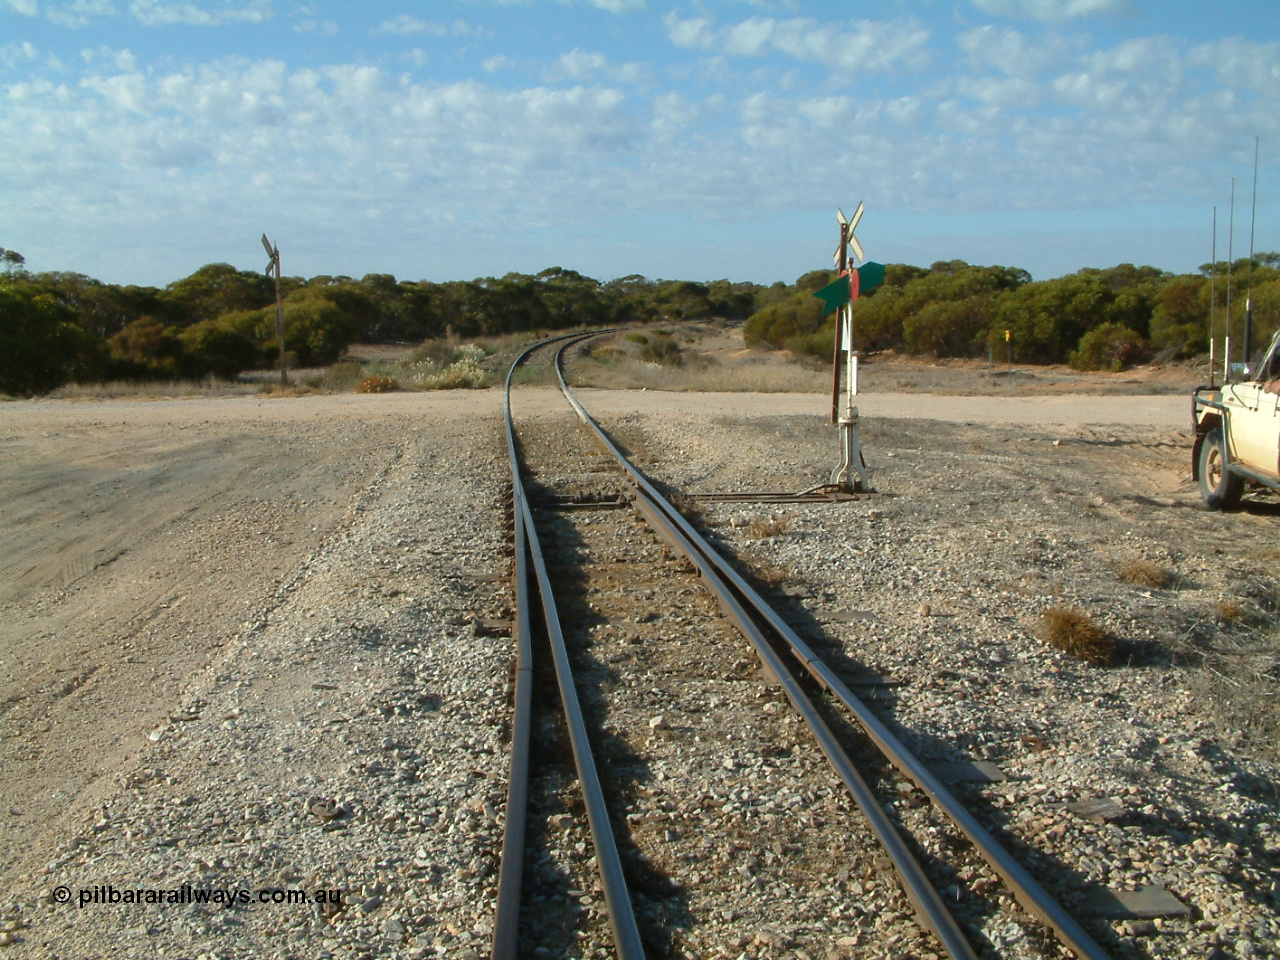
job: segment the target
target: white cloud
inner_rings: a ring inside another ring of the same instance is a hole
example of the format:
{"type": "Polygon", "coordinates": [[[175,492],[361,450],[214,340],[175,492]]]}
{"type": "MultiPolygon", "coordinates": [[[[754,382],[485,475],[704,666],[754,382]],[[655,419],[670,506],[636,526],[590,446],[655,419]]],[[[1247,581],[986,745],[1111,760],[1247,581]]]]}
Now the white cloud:
{"type": "MultiPolygon", "coordinates": [[[[126,278],[142,246],[166,237],[176,249],[240,242],[252,249],[264,223],[287,223],[295,236],[329,236],[335,223],[372,223],[403,250],[428,237],[441,248],[461,246],[486,223],[502,221],[507,236],[574,232],[598,239],[602,221],[695,224],[733,216],[762,223],[773,216],[866,197],[869,209],[964,211],[1074,209],[1084,196],[1156,201],[1205,196],[1206,169],[1256,135],[1280,141],[1280,44],[1239,38],[1208,43],[1153,36],[1086,50],[1080,37],[1052,36],[1034,42],[1008,25],[969,30],[946,49],[922,26],[907,22],[902,46],[877,49],[903,23],[821,22],[760,16],[728,22],[658,15],[673,46],[693,51],[663,67],[615,61],[595,47],[528,49],[482,59],[473,79],[451,82],[397,74],[407,60],[423,64],[436,54],[435,36],[462,35],[469,27],[395,17],[384,32],[427,39],[392,43],[391,70],[348,59],[312,70],[272,59],[156,59],[109,47],[89,47],[70,69],[53,69],[44,50],[18,42],[0,48],[0,61],[10,72],[0,86],[0,217],[28,255],[37,248],[25,238],[38,235],[70,266],[93,271],[111,254],[126,278]],[[868,82],[814,84],[812,63],[842,78],[879,69],[868,82]],[[923,75],[901,68],[922,62],[930,67],[923,75]]],[[[245,0],[207,0],[206,12],[255,9],[245,0]]]]}
{"type": "Polygon", "coordinates": [[[38,49],[27,40],[21,43],[7,45],[0,48],[0,61],[7,69],[32,63],[38,59],[40,55],[38,49]]]}
{"type": "Polygon", "coordinates": [[[448,28],[442,24],[420,20],[408,14],[400,14],[395,17],[385,21],[372,31],[376,34],[390,34],[406,36],[423,35],[442,37],[448,34],[448,28]]]}
{"type": "Polygon", "coordinates": [[[74,29],[78,29],[87,26],[96,20],[119,15],[113,0],[75,0],[75,3],[51,6],[47,10],[48,19],[58,25],[74,29]]]}
{"type": "Polygon", "coordinates": [[[847,24],[823,24],[811,19],[791,19],[753,18],[719,29],[707,18],[680,19],[674,12],[664,18],[669,40],[679,47],[711,50],[737,57],[762,57],[777,53],[805,62],[816,63],[834,70],[870,72],[883,72],[897,66],[921,67],[926,60],[931,31],[915,21],[857,21],[847,24]]]}
{"type": "Polygon", "coordinates": [[[384,21],[377,27],[370,30],[374,35],[385,34],[407,36],[428,36],[435,37],[458,36],[477,36],[484,32],[459,19],[450,24],[420,20],[410,15],[402,14],[384,21]]]}
{"type": "MultiPolygon", "coordinates": [[[[558,0],[564,6],[587,5],[610,13],[619,14],[646,10],[647,6],[646,0],[558,0]]],[[[526,6],[540,1],[538,0],[495,0],[500,6],[526,6]]]]}
{"type": "Polygon", "coordinates": [[[39,15],[39,9],[35,0],[0,0],[0,10],[5,10],[25,16],[34,17],[39,15]]]}
{"type": "Polygon", "coordinates": [[[1280,44],[1234,38],[1197,46],[1168,36],[1136,37],[1103,49],[1083,50],[1062,38],[1051,41],[1040,58],[1036,45],[1015,30],[987,27],[961,34],[957,43],[972,65],[968,76],[956,75],[939,85],[946,107],[939,107],[944,128],[970,136],[998,137],[1035,163],[1068,171],[1063,179],[1080,178],[1110,188],[1112,179],[1134,176],[1130,188],[1135,195],[1150,195],[1196,179],[1196,165],[1211,162],[1234,149],[1230,141],[1249,142],[1256,131],[1277,128],[1275,116],[1280,107],[1280,44]],[[997,69],[999,76],[983,76],[983,67],[997,69]],[[1144,178],[1135,173],[1142,169],[1153,171],[1144,178]]]}
{"type": "Polygon", "coordinates": [[[1035,107],[1041,101],[1041,87],[1023,78],[965,78],[960,79],[956,86],[958,93],[991,106],[1007,109],[1023,109],[1035,107]]]}
{"type": "Polygon", "coordinates": [[[220,5],[213,9],[207,9],[199,4],[185,0],[132,0],[129,9],[130,15],[144,26],[162,26],[178,24],[194,26],[213,26],[233,22],[263,22],[271,17],[270,0],[252,0],[245,6],[220,5]]]}
{"type": "Polygon", "coordinates": [[[549,82],[559,82],[565,80],[581,82],[602,78],[618,83],[629,84],[637,83],[648,75],[648,70],[644,65],[635,63],[619,65],[612,64],[604,55],[597,52],[587,52],[577,48],[560,56],[552,67],[544,72],[549,82]]]}
{"type": "Polygon", "coordinates": [[[481,64],[483,70],[488,73],[494,73],[502,71],[514,69],[516,66],[516,62],[510,58],[504,55],[495,55],[484,59],[481,64]]]}
{"type": "Polygon", "coordinates": [[[120,74],[112,77],[91,77],[81,82],[84,87],[97,93],[105,104],[115,110],[141,115],[149,111],[149,94],[145,78],[139,74],[120,74]]]}
{"type": "Polygon", "coordinates": [[[558,65],[561,71],[571,79],[579,80],[604,71],[608,66],[608,60],[601,53],[588,53],[576,48],[569,53],[563,55],[559,58],[558,65]]]}
{"type": "Polygon", "coordinates": [[[1050,23],[1060,23],[1079,18],[1096,17],[1112,17],[1128,15],[1134,12],[1135,6],[1132,0],[973,0],[974,5],[986,14],[1007,17],[1026,17],[1050,23]]]}
{"type": "Polygon", "coordinates": [[[1262,93],[1274,93],[1280,83],[1280,43],[1254,41],[1236,37],[1214,41],[1194,47],[1186,59],[1190,66],[1211,71],[1218,74],[1221,80],[1228,85],[1262,93]]]}
{"type": "Polygon", "coordinates": [[[961,33],[957,39],[957,47],[966,54],[971,64],[979,68],[993,67],[1010,76],[1031,77],[1059,68],[1073,61],[1078,54],[1064,38],[1051,36],[1032,39],[1015,29],[988,25],[961,33]]]}
{"type": "Polygon", "coordinates": [[[709,49],[715,44],[715,33],[713,29],[713,21],[708,18],[693,18],[682,21],[673,10],[663,17],[670,41],[681,48],[692,48],[709,49]]]}
{"type": "Polygon", "coordinates": [[[338,34],[338,26],[336,22],[329,20],[304,19],[295,23],[293,28],[296,33],[303,35],[313,35],[332,36],[338,34]]]}
{"type": "Polygon", "coordinates": [[[647,9],[645,0],[587,0],[591,5],[611,13],[620,14],[647,9]]]}

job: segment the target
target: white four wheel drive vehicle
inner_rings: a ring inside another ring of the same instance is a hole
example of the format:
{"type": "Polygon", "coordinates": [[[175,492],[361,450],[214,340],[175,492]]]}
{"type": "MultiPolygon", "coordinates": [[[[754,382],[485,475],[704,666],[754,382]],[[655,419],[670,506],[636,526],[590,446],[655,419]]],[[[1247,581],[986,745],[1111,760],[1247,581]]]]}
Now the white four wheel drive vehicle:
{"type": "Polygon", "coordinates": [[[1258,484],[1280,492],[1280,334],[1278,330],[1252,380],[1224,384],[1221,388],[1199,387],[1193,393],[1193,414],[1196,437],[1192,456],[1193,477],[1198,480],[1202,496],[1210,509],[1231,509],[1237,505],[1247,483],[1258,484]]]}

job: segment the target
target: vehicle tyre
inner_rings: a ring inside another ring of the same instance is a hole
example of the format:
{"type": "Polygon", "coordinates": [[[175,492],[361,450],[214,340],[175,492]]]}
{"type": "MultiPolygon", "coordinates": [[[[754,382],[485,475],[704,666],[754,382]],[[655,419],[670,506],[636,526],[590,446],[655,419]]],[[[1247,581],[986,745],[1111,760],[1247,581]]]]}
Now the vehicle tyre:
{"type": "Polygon", "coordinates": [[[1212,429],[1205,437],[1200,451],[1199,482],[1203,499],[1210,509],[1227,510],[1235,508],[1241,499],[1244,486],[1244,479],[1225,470],[1227,457],[1222,427],[1212,429]]]}

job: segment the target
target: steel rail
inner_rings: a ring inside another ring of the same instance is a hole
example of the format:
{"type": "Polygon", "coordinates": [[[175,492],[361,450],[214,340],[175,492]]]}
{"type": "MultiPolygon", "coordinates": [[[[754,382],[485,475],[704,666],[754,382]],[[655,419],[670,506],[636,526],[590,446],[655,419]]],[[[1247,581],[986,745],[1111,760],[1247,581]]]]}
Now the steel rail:
{"type": "Polygon", "coordinates": [[[636,504],[656,531],[692,560],[719,600],[724,610],[755,649],[768,670],[778,681],[790,701],[812,732],[820,748],[847,787],[902,879],[904,890],[922,922],[938,939],[953,960],[976,960],[977,955],[952,914],[895,827],[813,703],[746,610],[720,578],[712,565],[683,535],[657,503],[641,490],[636,504]]]}
{"type": "Polygon", "coordinates": [[[915,783],[971,842],[980,855],[1001,878],[1024,909],[1047,925],[1063,945],[1083,960],[1109,960],[1108,955],[1080,925],[899,740],[863,701],[856,697],[836,674],[756,591],[656,489],[648,479],[634,467],[571,392],[564,377],[562,359],[568,343],[559,350],[556,361],[557,374],[563,394],[585,424],[631,476],[639,489],[656,505],[682,535],[786,645],[807,671],[853,715],[863,729],[890,762],[915,783]]]}
{"type": "MultiPolygon", "coordinates": [[[[517,603],[524,602],[516,620],[528,626],[530,566],[541,600],[544,620],[591,835],[616,951],[620,960],[644,960],[644,950],[586,728],[549,577],[520,472],[510,400],[510,386],[516,367],[535,349],[551,340],[527,348],[514,362],[507,378],[505,415],[509,453],[513,472],[513,507],[517,532],[517,566],[522,569],[523,583],[516,581],[517,603]],[[521,553],[528,556],[528,566],[520,564],[521,553]]],[[[520,826],[513,829],[510,806],[504,838],[498,901],[500,926],[495,920],[493,958],[503,960],[516,956],[527,799],[528,763],[528,731],[530,708],[522,712],[517,704],[516,714],[524,722],[523,747],[520,826]],[[519,839],[519,848],[509,848],[506,842],[519,839]]],[[[528,667],[526,703],[531,703],[532,681],[531,643],[517,647],[517,695],[520,687],[521,656],[528,667]]],[[[515,744],[519,738],[513,734],[512,777],[508,792],[517,790],[515,744]]]]}
{"type": "Polygon", "coordinates": [[[514,537],[513,584],[516,602],[513,630],[516,649],[511,754],[503,840],[491,957],[495,960],[515,960],[519,943],[519,925],[526,835],[532,704],[532,632],[529,597],[529,559],[525,525],[529,507],[523,486],[519,481],[520,473],[510,401],[512,381],[516,367],[536,348],[536,343],[520,353],[509,370],[504,387],[506,440],[512,479],[512,506],[514,537]]]}

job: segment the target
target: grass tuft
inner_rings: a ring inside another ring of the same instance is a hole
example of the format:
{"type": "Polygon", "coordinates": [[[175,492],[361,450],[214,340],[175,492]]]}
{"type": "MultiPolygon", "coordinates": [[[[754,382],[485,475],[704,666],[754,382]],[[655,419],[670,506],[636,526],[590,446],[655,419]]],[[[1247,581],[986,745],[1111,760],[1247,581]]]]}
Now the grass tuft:
{"type": "Polygon", "coordinates": [[[206,378],[198,380],[172,381],[113,381],[98,383],[69,383],[52,391],[45,395],[47,399],[98,400],[137,399],[135,400],[196,398],[250,395],[256,390],[256,385],[243,382],[225,381],[206,378]]]}
{"type": "Polygon", "coordinates": [[[360,382],[370,376],[363,364],[344,360],[304,379],[307,385],[316,389],[340,392],[355,390],[360,382]]]}
{"type": "Polygon", "coordinates": [[[767,561],[758,561],[752,565],[752,571],[758,580],[772,587],[780,587],[793,578],[793,573],[788,567],[767,561]]]}
{"type": "Polygon", "coordinates": [[[747,536],[751,539],[765,539],[785,533],[790,527],[790,519],[780,515],[768,518],[757,518],[750,523],[747,529],[747,536]]]}
{"type": "Polygon", "coordinates": [[[355,393],[371,394],[393,392],[399,390],[399,383],[395,378],[383,375],[374,375],[361,380],[355,387],[355,393]]]}
{"type": "Polygon", "coordinates": [[[1144,559],[1129,559],[1120,564],[1118,573],[1119,579],[1125,583],[1149,588],[1162,589],[1168,586],[1172,580],[1172,573],[1156,562],[1144,559]]]}
{"type": "Polygon", "coordinates": [[[1236,623],[1244,619],[1246,612],[1244,605],[1236,599],[1226,598],[1218,601],[1215,610],[1217,620],[1226,623],[1236,623]]]}
{"type": "Polygon", "coordinates": [[[1089,664],[1103,666],[1111,662],[1114,651],[1114,644],[1111,638],[1096,625],[1088,613],[1076,607],[1057,606],[1047,608],[1043,611],[1040,632],[1043,640],[1054,647],[1089,664]]]}

